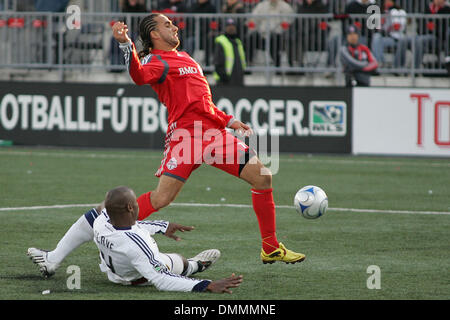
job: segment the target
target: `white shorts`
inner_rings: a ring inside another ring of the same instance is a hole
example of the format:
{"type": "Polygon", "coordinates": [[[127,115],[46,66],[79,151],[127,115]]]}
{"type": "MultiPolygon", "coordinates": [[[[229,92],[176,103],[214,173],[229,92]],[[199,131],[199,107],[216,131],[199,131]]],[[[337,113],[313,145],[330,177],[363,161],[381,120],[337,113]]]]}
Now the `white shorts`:
{"type": "Polygon", "coordinates": [[[184,269],[184,265],[182,257],[178,254],[174,253],[160,253],[159,256],[163,263],[166,265],[170,272],[175,273],[173,274],[181,275],[184,269]]]}

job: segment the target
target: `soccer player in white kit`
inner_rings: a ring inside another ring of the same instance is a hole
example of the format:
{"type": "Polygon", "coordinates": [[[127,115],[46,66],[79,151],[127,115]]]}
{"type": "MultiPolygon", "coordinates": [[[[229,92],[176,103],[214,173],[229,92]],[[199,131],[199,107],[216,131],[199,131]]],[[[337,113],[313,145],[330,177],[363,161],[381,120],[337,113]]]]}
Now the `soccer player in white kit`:
{"type": "Polygon", "coordinates": [[[101,261],[100,266],[101,271],[106,273],[110,281],[126,285],[135,284],[153,284],[158,290],[173,291],[201,291],[193,288],[201,288],[210,282],[185,277],[200,271],[197,263],[189,263],[186,269],[182,256],[175,254],[168,254],[160,253],[157,245],[152,236],[162,228],[160,226],[148,224],[145,228],[140,222],[128,227],[115,227],[111,222],[105,208],[94,223],[94,241],[100,252],[100,257],[101,261]],[[150,229],[155,229],[153,233],[150,229]]]}
{"type": "MultiPolygon", "coordinates": [[[[230,288],[238,287],[242,281],[242,276],[237,276],[233,274],[228,278],[216,281],[189,278],[188,276],[205,270],[219,258],[220,252],[215,249],[205,250],[195,257],[188,260],[177,254],[168,254],[160,253],[157,245],[152,235],[159,232],[166,232],[169,222],[161,221],[136,221],[139,209],[134,192],[127,187],[117,187],[106,194],[105,207],[95,219],[93,223],[94,241],[99,249],[101,262],[100,269],[107,274],[109,281],[126,285],[154,285],[158,290],[173,291],[194,291],[201,292],[208,291],[218,293],[231,293],[230,288]]],[[[40,249],[30,248],[28,254],[37,265],[45,267],[45,255],[40,249]]]]}

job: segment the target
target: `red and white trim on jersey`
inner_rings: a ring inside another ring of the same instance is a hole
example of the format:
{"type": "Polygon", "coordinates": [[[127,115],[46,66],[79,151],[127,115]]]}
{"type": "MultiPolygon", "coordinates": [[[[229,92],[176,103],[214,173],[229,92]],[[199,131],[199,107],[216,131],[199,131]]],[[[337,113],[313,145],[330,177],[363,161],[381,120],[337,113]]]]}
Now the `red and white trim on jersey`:
{"type": "Polygon", "coordinates": [[[165,139],[164,143],[164,147],[163,160],[162,158],[161,164],[159,168],[155,174],[156,177],[160,177],[162,173],[165,164],[167,160],[167,157],[169,153],[170,149],[170,144],[175,130],[177,126],[177,122],[173,122],[168,128],[165,139]]]}

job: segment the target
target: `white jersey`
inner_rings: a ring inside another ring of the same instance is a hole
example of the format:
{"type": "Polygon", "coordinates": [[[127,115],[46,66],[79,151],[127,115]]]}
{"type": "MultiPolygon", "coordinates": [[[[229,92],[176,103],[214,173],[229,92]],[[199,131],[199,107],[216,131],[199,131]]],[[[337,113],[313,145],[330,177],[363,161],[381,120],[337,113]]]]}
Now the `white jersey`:
{"type": "Polygon", "coordinates": [[[94,240],[100,252],[101,263],[100,266],[101,271],[107,273],[109,280],[116,283],[126,284],[130,284],[134,281],[144,278],[158,289],[166,291],[195,291],[204,289],[204,285],[210,282],[181,276],[170,272],[160,255],[158,247],[152,235],[159,232],[165,233],[169,222],[163,221],[138,221],[132,226],[128,228],[115,228],[110,222],[105,208],[100,215],[96,218],[93,225],[94,235],[94,240]],[[194,288],[199,282],[200,285],[194,288]]]}

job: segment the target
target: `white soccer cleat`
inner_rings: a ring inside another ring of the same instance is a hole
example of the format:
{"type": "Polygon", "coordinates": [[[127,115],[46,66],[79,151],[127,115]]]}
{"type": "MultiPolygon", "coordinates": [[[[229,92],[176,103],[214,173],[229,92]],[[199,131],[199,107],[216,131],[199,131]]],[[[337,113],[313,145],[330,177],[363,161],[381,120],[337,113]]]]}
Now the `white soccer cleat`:
{"type": "Polygon", "coordinates": [[[217,249],[208,249],[210,250],[206,250],[199,253],[195,256],[187,260],[192,261],[196,261],[198,265],[198,271],[196,272],[202,272],[206,270],[207,269],[219,259],[221,254],[219,250],[217,249]]]}
{"type": "Polygon", "coordinates": [[[27,252],[27,257],[28,255],[34,264],[38,265],[40,273],[46,278],[48,278],[55,274],[56,269],[60,266],[58,264],[49,262],[47,258],[48,251],[35,248],[29,248],[27,252]]]}

